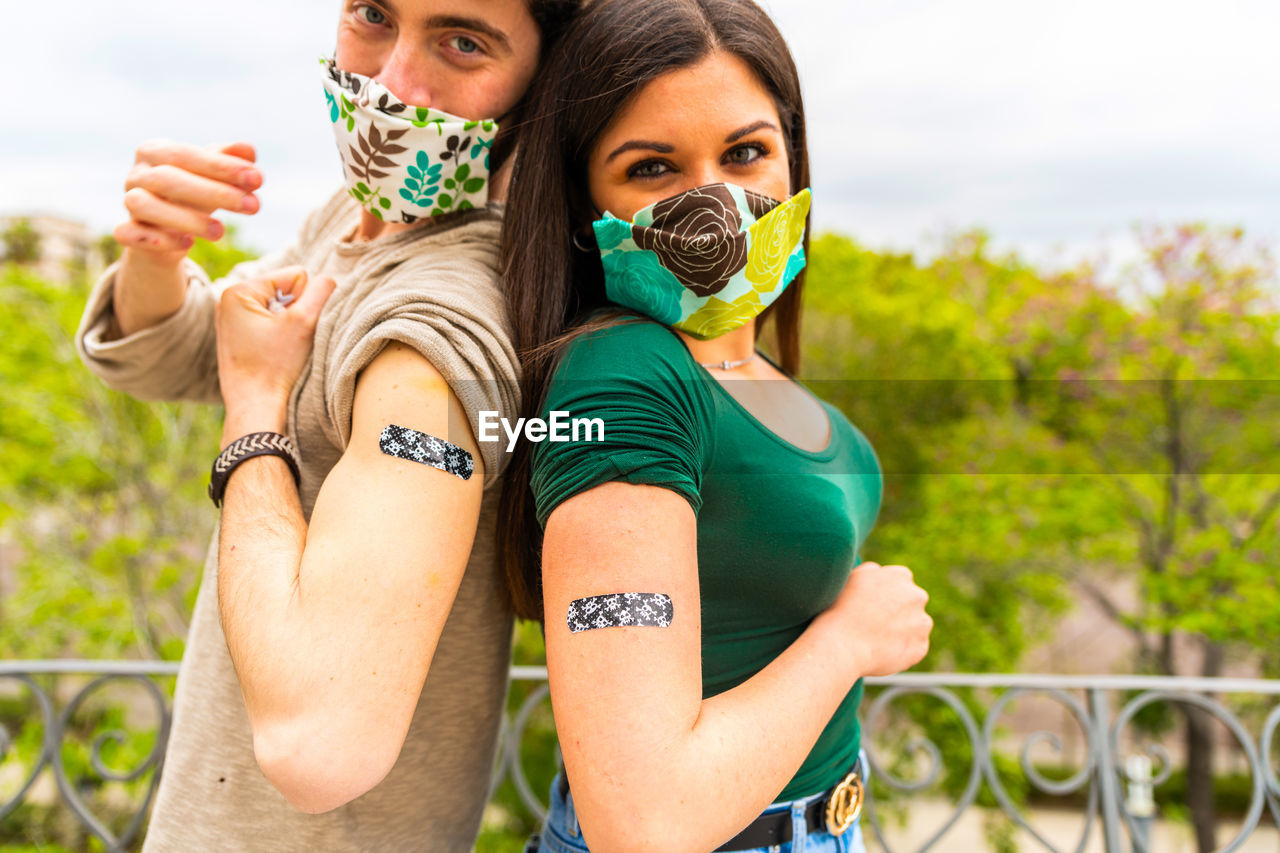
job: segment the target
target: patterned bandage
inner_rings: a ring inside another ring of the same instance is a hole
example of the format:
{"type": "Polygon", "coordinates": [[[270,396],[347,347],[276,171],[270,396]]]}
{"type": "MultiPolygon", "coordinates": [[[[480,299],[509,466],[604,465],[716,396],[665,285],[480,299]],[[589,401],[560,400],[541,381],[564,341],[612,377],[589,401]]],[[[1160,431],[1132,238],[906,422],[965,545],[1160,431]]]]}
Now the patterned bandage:
{"type": "Polygon", "coordinates": [[[577,599],[570,603],[567,613],[567,624],[572,634],[599,628],[616,627],[669,627],[673,619],[673,605],[669,596],[659,593],[617,593],[577,599]]]}
{"type": "Polygon", "coordinates": [[[463,480],[469,480],[474,470],[474,460],[469,452],[449,442],[406,427],[388,424],[382,432],[379,441],[380,451],[390,456],[427,465],[456,476],[463,480]]]}

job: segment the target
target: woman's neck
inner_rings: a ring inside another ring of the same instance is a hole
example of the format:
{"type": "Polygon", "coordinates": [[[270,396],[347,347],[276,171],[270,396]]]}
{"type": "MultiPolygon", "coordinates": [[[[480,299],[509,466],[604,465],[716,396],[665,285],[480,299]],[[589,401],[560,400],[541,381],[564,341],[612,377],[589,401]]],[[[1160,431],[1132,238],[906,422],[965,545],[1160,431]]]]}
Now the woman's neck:
{"type": "Polygon", "coordinates": [[[751,357],[755,351],[755,319],[730,332],[710,340],[699,340],[679,330],[675,331],[685,342],[690,352],[697,362],[705,364],[743,361],[751,357]]]}

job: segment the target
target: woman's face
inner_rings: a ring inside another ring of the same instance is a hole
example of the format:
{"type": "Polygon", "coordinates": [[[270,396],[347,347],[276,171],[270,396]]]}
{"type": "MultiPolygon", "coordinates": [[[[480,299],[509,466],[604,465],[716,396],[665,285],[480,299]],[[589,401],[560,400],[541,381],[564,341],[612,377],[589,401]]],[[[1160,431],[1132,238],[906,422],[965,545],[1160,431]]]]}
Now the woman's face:
{"type": "Polygon", "coordinates": [[[694,188],[716,183],[732,183],[780,201],[791,196],[790,169],[785,139],[775,101],[748,66],[738,58],[718,50],[695,65],[657,77],[641,90],[601,136],[588,160],[589,191],[596,208],[628,221],[642,208],[694,188]]]}
{"type": "Polygon", "coordinates": [[[335,60],[340,69],[377,79],[404,103],[418,107],[428,107],[468,119],[498,118],[511,109],[524,93],[536,69],[540,50],[540,33],[529,11],[528,0],[344,0],[339,24],[335,60]]]}

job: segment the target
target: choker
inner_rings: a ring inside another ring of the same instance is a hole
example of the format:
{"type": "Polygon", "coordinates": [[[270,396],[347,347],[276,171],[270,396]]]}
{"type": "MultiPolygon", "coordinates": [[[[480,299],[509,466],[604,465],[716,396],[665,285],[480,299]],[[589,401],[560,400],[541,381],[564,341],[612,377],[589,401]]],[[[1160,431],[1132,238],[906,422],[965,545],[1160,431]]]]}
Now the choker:
{"type": "Polygon", "coordinates": [[[744,366],[755,360],[758,354],[753,352],[752,355],[744,359],[733,361],[726,360],[722,362],[702,363],[698,363],[705,368],[712,368],[724,370],[730,370],[744,366]]]}

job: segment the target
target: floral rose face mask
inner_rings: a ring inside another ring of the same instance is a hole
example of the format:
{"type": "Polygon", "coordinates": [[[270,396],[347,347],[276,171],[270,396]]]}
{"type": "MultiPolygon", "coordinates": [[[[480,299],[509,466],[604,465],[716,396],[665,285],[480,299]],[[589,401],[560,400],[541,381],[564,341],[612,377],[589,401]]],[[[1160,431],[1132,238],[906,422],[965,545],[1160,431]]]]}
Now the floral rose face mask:
{"type": "Polygon", "coordinates": [[[350,194],[373,216],[388,222],[411,223],[423,217],[484,206],[489,198],[489,150],[498,130],[496,120],[467,120],[434,109],[405,105],[383,85],[367,77],[338,69],[333,59],[323,59],[325,95],[350,194]]]}
{"type": "Polygon", "coordinates": [[[593,226],[603,265],[606,293],[609,299],[700,339],[712,339],[742,326],[771,304],[805,266],[803,241],[812,193],[807,188],[783,203],[728,183],[698,187],[640,210],[630,223],[606,213],[593,226]]]}

